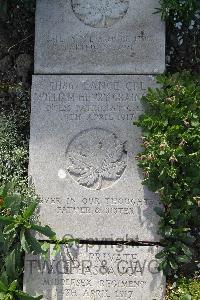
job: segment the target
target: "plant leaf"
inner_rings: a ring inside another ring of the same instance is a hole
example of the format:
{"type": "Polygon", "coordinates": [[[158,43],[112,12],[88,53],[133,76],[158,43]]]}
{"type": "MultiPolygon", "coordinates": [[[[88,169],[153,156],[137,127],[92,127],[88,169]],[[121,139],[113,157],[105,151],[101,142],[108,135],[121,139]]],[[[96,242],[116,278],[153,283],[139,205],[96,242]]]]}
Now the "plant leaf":
{"type": "Polygon", "coordinates": [[[26,241],[30,250],[30,252],[34,254],[34,255],[41,254],[44,252],[41,247],[41,245],[39,241],[34,237],[32,236],[30,232],[25,232],[25,235],[26,241]]]}
{"type": "Polygon", "coordinates": [[[182,296],[181,295],[180,300],[192,300],[192,299],[191,295],[187,294],[182,296]]]}
{"type": "Polygon", "coordinates": [[[0,292],[7,292],[8,288],[1,280],[0,283],[0,292]]]}
{"type": "Polygon", "coordinates": [[[17,296],[19,300],[38,300],[43,299],[43,296],[39,296],[35,297],[31,296],[28,294],[21,291],[16,291],[15,293],[17,296]]]}
{"type": "Polygon", "coordinates": [[[31,203],[28,207],[28,209],[27,207],[23,213],[23,217],[26,219],[30,218],[33,214],[37,206],[37,202],[35,202],[31,203]]]}
{"type": "Polygon", "coordinates": [[[5,266],[7,275],[9,279],[9,281],[13,281],[17,277],[15,264],[16,258],[15,254],[15,250],[14,250],[6,257],[5,262],[5,266]]]}
{"type": "Polygon", "coordinates": [[[30,249],[28,244],[26,240],[25,233],[25,229],[22,229],[20,233],[20,240],[22,248],[26,253],[30,253],[30,249]]]}
{"type": "Polygon", "coordinates": [[[11,291],[12,292],[16,290],[18,284],[17,280],[15,280],[10,284],[9,291],[11,291]]]}
{"type": "Polygon", "coordinates": [[[56,235],[56,234],[48,225],[44,226],[37,225],[35,224],[31,224],[31,228],[36,231],[50,238],[51,239],[55,237],[56,235]]]}
{"type": "Polygon", "coordinates": [[[7,225],[16,223],[16,222],[15,218],[6,216],[0,216],[0,223],[4,224],[2,225],[7,225]]]}
{"type": "Polygon", "coordinates": [[[155,258],[160,259],[164,257],[165,257],[166,253],[163,251],[160,252],[155,255],[155,258]]]}
{"type": "Polygon", "coordinates": [[[16,225],[11,224],[6,226],[5,227],[3,231],[3,234],[6,235],[8,235],[16,230],[16,225]]]}
{"type": "Polygon", "coordinates": [[[6,208],[10,208],[13,214],[14,213],[18,213],[21,205],[21,198],[20,194],[16,193],[15,193],[11,196],[9,196],[5,197],[4,202],[4,207],[6,208]]]}

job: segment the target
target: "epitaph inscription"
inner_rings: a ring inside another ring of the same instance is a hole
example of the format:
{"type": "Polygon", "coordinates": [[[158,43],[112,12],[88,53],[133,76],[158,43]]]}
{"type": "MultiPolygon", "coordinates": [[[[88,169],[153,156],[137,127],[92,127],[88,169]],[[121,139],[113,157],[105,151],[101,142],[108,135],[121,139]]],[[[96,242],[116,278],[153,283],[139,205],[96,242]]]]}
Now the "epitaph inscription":
{"type": "Polygon", "coordinates": [[[164,299],[164,289],[165,279],[162,273],[157,271],[158,262],[155,258],[155,254],[162,249],[155,247],[133,247],[121,245],[115,246],[95,245],[79,245],[79,249],[75,250],[71,248],[62,247],[61,254],[54,257],[50,255],[47,261],[42,260],[39,256],[26,255],[25,266],[24,289],[34,296],[44,294],[44,300],[50,300],[54,299],[61,300],[65,299],[74,300],[94,300],[106,299],[113,300],[160,300],[164,299]]]}
{"type": "Polygon", "coordinates": [[[154,77],[150,76],[77,75],[42,76],[38,75],[33,78],[30,151],[29,173],[35,186],[36,191],[40,197],[40,219],[42,223],[50,225],[57,233],[61,237],[67,233],[82,239],[124,238],[126,234],[132,239],[136,239],[138,235],[141,240],[159,240],[157,233],[157,227],[158,217],[154,211],[154,207],[159,205],[157,197],[142,185],[142,175],[138,168],[136,157],[140,150],[141,138],[140,130],[132,122],[137,120],[143,109],[140,99],[149,86],[157,87],[154,77]]]}
{"type": "Polygon", "coordinates": [[[158,0],[135,0],[133,1],[127,0],[37,0],[36,13],[35,65],[35,74],[105,74],[153,74],[162,73],[165,69],[165,27],[158,14],[154,14],[155,8],[159,6],[158,0]]]}

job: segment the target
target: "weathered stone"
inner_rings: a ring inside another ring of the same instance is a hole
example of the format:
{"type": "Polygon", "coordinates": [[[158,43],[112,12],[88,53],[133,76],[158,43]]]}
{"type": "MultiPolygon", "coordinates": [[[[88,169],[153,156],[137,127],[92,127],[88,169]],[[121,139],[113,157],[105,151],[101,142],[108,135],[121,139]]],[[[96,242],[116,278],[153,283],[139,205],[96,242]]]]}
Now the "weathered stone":
{"type": "Polygon", "coordinates": [[[60,300],[67,299],[72,300],[93,299],[97,300],[104,299],[117,300],[115,299],[124,300],[128,299],[137,300],[164,300],[164,294],[165,278],[157,269],[158,263],[155,259],[155,255],[160,249],[156,247],[135,247],[120,245],[116,246],[90,245],[80,245],[77,255],[73,256],[70,248],[63,246],[60,254],[55,257],[49,254],[49,260],[43,261],[39,256],[26,255],[25,264],[24,290],[34,296],[44,294],[44,300],[50,300],[55,299],[60,300]]]}
{"type": "Polygon", "coordinates": [[[30,152],[30,173],[37,192],[41,196],[40,207],[40,218],[43,224],[48,224],[56,230],[59,237],[70,234],[77,238],[84,239],[114,240],[118,238],[122,240],[134,239],[145,240],[158,240],[157,231],[158,218],[153,208],[158,205],[158,199],[142,185],[142,175],[137,166],[136,156],[140,150],[141,138],[140,130],[133,123],[143,111],[140,99],[149,86],[156,87],[154,76],[114,75],[59,75],[38,75],[33,77],[30,152]]]}
{"type": "Polygon", "coordinates": [[[165,69],[165,27],[161,20],[160,15],[153,14],[159,5],[158,0],[100,0],[56,0],[37,0],[36,23],[35,62],[35,73],[42,74],[81,73],[122,74],[149,74],[162,73],[165,69]]]}

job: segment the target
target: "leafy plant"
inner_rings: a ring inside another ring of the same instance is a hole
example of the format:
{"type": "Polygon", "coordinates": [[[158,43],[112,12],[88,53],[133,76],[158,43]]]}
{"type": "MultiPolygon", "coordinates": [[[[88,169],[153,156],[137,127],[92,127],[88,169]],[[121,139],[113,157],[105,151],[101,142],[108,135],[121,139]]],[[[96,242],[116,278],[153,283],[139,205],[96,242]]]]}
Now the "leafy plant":
{"type": "Polygon", "coordinates": [[[15,131],[17,130],[19,132],[24,135],[25,140],[27,137],[27,128],[29,127],[30,113],[30,97],[31,99],[30,91],[24,88],[22,84],[22,83],[13,84],[5,83],[0,83],[1,103],[1,113],[3,113],[3,111],[7,118],[7,116],[12,119],[15,124],[15,131]]]}
{"type": "Polygon", "coordinates": [[[171,23],[182,22],[190,22],[191,20],[194,16],[200,9],[200,4],[199,0],[159,0],[160,6],[161,7],[157,8],[157,12],[160,13],[163,20],[167,20],[173,22],[171,23]]]}
{"type": "Polygon", "coordinates": [[[159,194],[163,208],[157,207],[155,210],[160,217],[159,228],[159,233],[162,237],[161,241],[165,248],[156,257],[161,259],[160,268],[166,273],[172,270],[177,270],[180,265],[191,260],[192,256],[191,244],[195,241],[197,234],[196,228],[199,226],[198,209],[198,202],[200,199],[200,128],[199,124],[200,114],[200,89],[199,78],[191,76],[188,72],[183,74],[165,75],[158,76],[158,82],[163,87],[155,89],[149,89],[147,96],[143,97],[146,108],[146,114],[142,115],[136,125],[142,127],[143,131],[143,143],[144,151],[138,155],[139,166],[144,170],[144,183],[151,190],[159,194]]]}
{"type": "Polygon", "coordinates": [[[12,181],[15,185],[15,189],[19,192],[26,196],[26,201],[29,193],[31,197],[31,190],[27,188],[28,174],[27,175],[28,157],[29,124],[30,108],[30,92],[24,88],[21,84],[10,85],[3,83],[0,86],[0,91],[4,96],[2,102],[2,109],[0,113],[0,186],[8,182],[12,181]]]}
{"type": "Polygon", "coordinates": [[[168,296],[167,295],[167,300],[196,300],[200,299],[200,279],[196,278],[190,278],[180,277],[177,282],[176,284],[176,288],[172,289],[168,296]]]}
{"type": "Polygon", "coordinates": [[[26,176],[27,170],[26,172],[27,158],[27,151],[28,145],[24,140],[21,133],[20,135],[17,128],[17,119],[14,114],[5,115],[5,113],[0,113],[0,183],[1,185],[8,181],[12,181],[18,184],[18,189],[23,188],[26,183],[26,176]]]}
{"type": "Polygon", "coordinates": [[[0,274],[0,291],[1,299],[40,299],[42,298],[32,298],[21,291],[20,290],[20,276],[22,275],[23,267],[23,251],[30,253],[37,254],[44,253],[41,243],[31,234],[31,229],[45,235],[51,239],[55,239],[55,233],[47,226],[44,227],[34,224],[31,219],[38,203],[34,201],[26,207],[24,207],[24,203],[19,193],[14,192],[13,185],[9,184],[0,189],[0,227],[1,231],[0,238],[0,265],[2,266],[0,274]]]}
{"type": "Polygon", "coordinates": [[[31,300],[33,299],[38,300],[43,298],[43,296],[35,297],[33,297],[24,292],[20,290],[18,290],[18,284],[17,280],[15,280],[9,285],[0,280],[0,295],[1,299],[8,300],[16,299],[23,300],[31,300]]]}
{"type": "Polygon", "coordinates": [[[32,203],[26,206],[23,204],[27,201],[23,200],[20,194],[15,192],[13,184],[8,184],[0,189],[0,266],[2,266],[0,272],[0,299],[9,300],[11,299],[16,300],[42,299],[42,296],[34,298],[21,291],[22,282],[21,281],[21,276],[23,272],[23,261],[24,253],[31,253],[35,255],[40,254],[46,256],[49,250],[50,243],[44,243],[37,240],[35,236],[36,233],[41,234],[49,239],[50,242],[54,244],[54,248],[53,250],[55,254],[60,250],[60,244],[68,244],[74,242],[74,240],[70,239],[57,240],[55,232],[48,226],[43,226],[33,223],[33,216],[37,206],[37,203],[34,198],[32,203]]]}

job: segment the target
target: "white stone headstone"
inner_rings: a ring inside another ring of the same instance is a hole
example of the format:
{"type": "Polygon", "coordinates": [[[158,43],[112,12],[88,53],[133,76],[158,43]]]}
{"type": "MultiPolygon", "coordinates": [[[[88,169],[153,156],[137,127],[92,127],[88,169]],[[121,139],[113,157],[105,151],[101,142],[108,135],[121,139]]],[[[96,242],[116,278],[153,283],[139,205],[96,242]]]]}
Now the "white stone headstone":
{"type": "Polygon", "coordinates": [[[159,5],[159,0],[55,0],[37,0],[36,19],[35,50],[35,74],[67,74],[71,73],[122,74],[153,74],[162,73],[165,69],[165,26],[161,21],[160,14],[154,14],[156,9],[159,5]]]}
{"type": "Polygon", "coordinates": [[[50,225],[57,233],[60,238],[67,234],[81,239],[114,240],[119,239],[124,240],[135,239],[153,241],[158,241],[157,229],[158,217],[154,211],[154,207],[158,205],[158,199],[142,185],[143,176],[137,165],[136,156],[140,150],[141,140],[141,133],[137,126],[132,125],[137,120],[143,109],[140,99],[150,85],[155,88],[156,84],[154,76],[116,75],[58,75],[41,76],[33,76],[30,151],[30,158],[29,173],[40,197],[40,219],[42,223],[50,225]]]}

